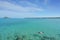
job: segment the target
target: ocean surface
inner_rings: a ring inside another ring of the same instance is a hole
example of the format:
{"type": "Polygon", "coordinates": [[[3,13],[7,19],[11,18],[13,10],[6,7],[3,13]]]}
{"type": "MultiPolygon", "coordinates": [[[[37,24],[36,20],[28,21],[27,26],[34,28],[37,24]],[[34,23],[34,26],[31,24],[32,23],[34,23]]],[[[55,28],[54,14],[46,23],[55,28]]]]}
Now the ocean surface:
{"type": "Polygon", "coordinates": [[[0,18],[0,40],[60,40],[60,19],[30,19],[16,18],[6,19],[0,18]]]}

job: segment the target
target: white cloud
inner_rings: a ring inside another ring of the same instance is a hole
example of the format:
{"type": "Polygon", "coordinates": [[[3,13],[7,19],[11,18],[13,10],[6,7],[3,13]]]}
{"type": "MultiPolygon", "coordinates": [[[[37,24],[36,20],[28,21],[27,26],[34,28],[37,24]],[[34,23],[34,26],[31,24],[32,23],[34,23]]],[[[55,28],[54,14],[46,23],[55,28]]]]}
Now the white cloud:
{"type": "Polygon", "coordinates": [[[4,10],[0,10],[0,17],[9,16],[7,17],[15,18],[19,18],[30,17],[40,17],[34,13],[22,13],[10,11],[4,10]]]}
{"type": "Polygon", "coordinates": [[[39,11],[43,11],[43,9],[42,8],[34,7],[34,6],[38,6],[29,2],[27,2],[27,4],[32,5],[33,5],[32,7],[26,6],[28,7],[23,7],[20,5],[13,4],[5,1],[0,1],[0,7],[5,8],[3,9],[9,10],[21,12],[32,12],[39,11]]]}

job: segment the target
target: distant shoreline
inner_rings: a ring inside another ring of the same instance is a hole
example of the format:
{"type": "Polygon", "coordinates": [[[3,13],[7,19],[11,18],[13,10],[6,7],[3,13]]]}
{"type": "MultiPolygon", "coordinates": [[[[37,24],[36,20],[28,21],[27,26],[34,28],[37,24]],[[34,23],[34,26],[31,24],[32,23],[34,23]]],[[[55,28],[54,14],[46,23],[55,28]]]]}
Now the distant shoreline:
{"type": "Polygon", "coordinates": [[[27,19],[60,19],[60,17],[37,17],[35,18],[24,18],[27,19]]]}
{"type": "MultiPolygon", "coordinates": [[[[27,17],[22,19],[60,19],[60,17],[27,17]]],[[[3,17],[3,19],[9,19],[9,18],[11,19],[10,17],[3,17]]],[[[13,19],[13,18],[12,18],[13,19]]]]}

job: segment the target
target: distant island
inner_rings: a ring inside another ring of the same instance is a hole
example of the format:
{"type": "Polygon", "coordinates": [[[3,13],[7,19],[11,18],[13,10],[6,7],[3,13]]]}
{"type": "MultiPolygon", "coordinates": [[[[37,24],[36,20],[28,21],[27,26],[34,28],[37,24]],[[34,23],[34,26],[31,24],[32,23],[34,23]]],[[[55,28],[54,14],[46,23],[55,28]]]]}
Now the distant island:
{"type": "Polygon", "coordinates": [[[3,17],[4,19],[8,19],[10,17],[5,17],[7,16],[3,17]]]}

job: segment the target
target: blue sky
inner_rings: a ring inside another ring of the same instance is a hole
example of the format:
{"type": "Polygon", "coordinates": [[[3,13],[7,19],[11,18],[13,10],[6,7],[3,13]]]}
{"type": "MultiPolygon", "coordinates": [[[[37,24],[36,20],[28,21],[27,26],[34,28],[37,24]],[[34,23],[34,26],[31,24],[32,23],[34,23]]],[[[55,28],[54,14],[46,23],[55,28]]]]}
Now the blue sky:
{"type": "Polygon", "coordinates": [[[0,0],[0,17],[8,16],[9,17],[14,18],[18,18],[31,17],[60,17],[60,0],[0,0]]]}

